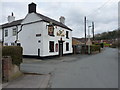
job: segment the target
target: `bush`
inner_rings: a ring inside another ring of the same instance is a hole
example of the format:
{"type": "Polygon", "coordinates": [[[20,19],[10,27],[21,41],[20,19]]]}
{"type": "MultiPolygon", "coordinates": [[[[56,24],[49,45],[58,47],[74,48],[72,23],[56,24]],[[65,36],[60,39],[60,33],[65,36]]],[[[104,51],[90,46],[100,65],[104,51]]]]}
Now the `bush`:
{"type": "Polygon", "coordinates": [[[100,51],[100,45],[91,45],[91,52],[98,51],[100,51]]]}
{"type": "Polygon", "coordinates": [[[2,49],[2,56],[11,56],[12,60],[12,63],[17,65],[18,67],[22,61],[22,51],[23,51],[22,47],[16,46],[3,46],[2,49]]]}

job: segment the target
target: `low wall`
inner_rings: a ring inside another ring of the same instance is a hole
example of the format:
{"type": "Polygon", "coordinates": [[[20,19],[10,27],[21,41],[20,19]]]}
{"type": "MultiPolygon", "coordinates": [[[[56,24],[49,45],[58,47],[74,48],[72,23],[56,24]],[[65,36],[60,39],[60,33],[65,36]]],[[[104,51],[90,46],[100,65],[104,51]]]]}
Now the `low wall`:
{"type": "Polygon", "coordinates": [[[22,75],[22,73],[20,71],[18,66],[17,65],[13,65],[12,62],[12,58],[9,56],[5,56],[7,57],[3,57],[2,60],[2,80],[6,82],[14,79],[22,75]]]}

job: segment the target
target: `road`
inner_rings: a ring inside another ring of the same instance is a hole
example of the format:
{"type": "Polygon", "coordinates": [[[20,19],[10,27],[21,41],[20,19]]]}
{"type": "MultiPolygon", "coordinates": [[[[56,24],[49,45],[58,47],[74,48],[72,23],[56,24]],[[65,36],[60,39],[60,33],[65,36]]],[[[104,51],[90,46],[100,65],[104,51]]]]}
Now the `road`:
{"type": "MultiPolygon", "coordinates": [[[[67,56],[59,58],[56,58],[48,60],[44,60],[42,61],[38,59],[26,59],[25,58],[24,63],[21,64],[21,69],[23,72],[32,73],[37,73],[45,75],[50,75],[50,79],[48,81],[48,85],[45,86],[48,86],[50,88],[117,88],[118,86],[118,53],[117,49],[107,48],[105,50],[100,53],[92,55],[79,55],[81,54],[75,55],[67,56]]],[[[36,82],[37,82],[38,85],[40,80],[34,80],[29,78],[29,82],[36,82]]],[[[15,87],[18,87],[25,85],[26,87],[26,84],[22,82],[22,83],[17,84],[20,85],[15,87]]],[[[9,84],[7,87],[9,88],[9,84]]],[[[18,82],[20,81],[15,81],[18,82]]],[[[38,88],[37,86],[36,88],[38,88]]],[[[12,86],[12,83],[11,84],[12,86]]]]}
{"type": "Polygon", "coordinates": [[[81,61],[80,59],[75,62],[69,63],[64,63],[58,66],[54,72],[54,75],[51,81],[51,87],[54,88],[68,88],[66,87],[73,88],[117,88],[118,86],[118,62],[117,53],[118,53],[116,49],[107,48],[106,50],[101,53],[92,56],[87,58],[83,58],[81,61]]]}
{"type": "Polygon", "coordinates": [[[117,88],[118,86],[118,53],[117,49],[107,48],[101,53],[90,56],[84,56],[78,55],[75,57],[72,56],[64,58],[60,60],[55,60],[45,61],[41,63],[42,62],[37,61],[33,63],[32,61],[31,65],[31,67],[29,62],[28,64],[28,68],[26,63],[26,65],[24,64],[22,69],[29,72],[35,72],[45,74],[51,73],[51,79],[49,83],[49,86],[52,88],[117,88]]]}

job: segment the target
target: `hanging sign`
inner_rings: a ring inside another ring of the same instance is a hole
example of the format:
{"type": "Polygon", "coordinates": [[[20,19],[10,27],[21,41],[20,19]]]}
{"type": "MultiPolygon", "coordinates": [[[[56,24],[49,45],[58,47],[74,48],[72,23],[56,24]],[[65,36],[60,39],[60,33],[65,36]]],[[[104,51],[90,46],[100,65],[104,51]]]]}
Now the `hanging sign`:
{"type": "Polygon", "coordinates": [[[57,36],[65,36],[64,30],[60,30],[57,32],[57,36]]]}

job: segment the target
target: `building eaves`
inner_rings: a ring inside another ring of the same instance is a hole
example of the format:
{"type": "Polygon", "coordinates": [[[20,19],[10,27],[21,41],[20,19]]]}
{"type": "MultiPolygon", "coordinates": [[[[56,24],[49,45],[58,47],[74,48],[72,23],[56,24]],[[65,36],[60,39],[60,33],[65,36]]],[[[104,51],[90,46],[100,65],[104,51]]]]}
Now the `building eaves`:
{"type": "Polygon", "coordinates": [[[14,26],[19,25],[21,25],[21,22],[24,20],[22,19],[14,21],[13,22],[7,23],[0,25],[1,28],[5,28],[14,26]]]}
{"type": "Polygon", "coordinates": [[[71,31],[73,30],[71,29],[65,25],[60,22],[57,21],[48,17],[38,13],[36,13],[38,16],[46,22],[50,23],[51,22],[55,25],[62,27],[71,31]]]}

